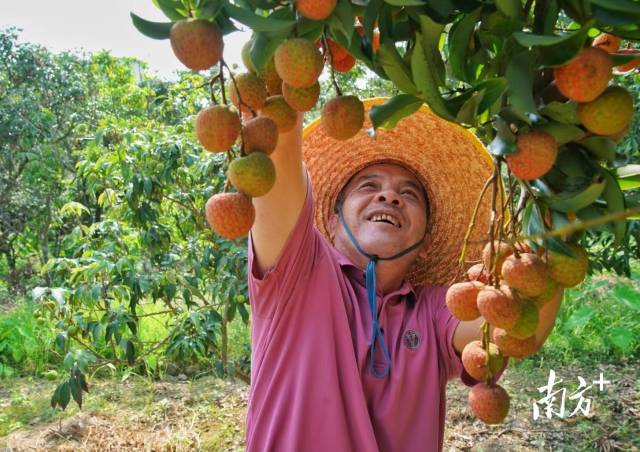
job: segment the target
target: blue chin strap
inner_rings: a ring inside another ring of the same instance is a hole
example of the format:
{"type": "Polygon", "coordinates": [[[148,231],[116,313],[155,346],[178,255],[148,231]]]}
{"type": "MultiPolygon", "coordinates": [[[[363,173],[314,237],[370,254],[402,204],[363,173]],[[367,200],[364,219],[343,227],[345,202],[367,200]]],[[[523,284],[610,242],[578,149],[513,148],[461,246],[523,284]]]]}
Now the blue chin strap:
{"type": "Polygon", "coordinates": [[[386,344],[378,321],[376,297],[376,265],[379,260],[393,260],[403,256],[418,248],[422,243],[426,235],[426,230],[422,238],[410,247],[390,257],[383,257],[365,252],[360,246],[350,230],[344,219],[341,206],[337,208],[340,221],[352,243],[358,251],[360,253],[369,259],[366,270],[366,280],[365,278],[369,306],[372,319],[372,327],[370,351],[370,370],[373,376],[379,378],[384,378],[388,375],[391,365],[390,354],[386,344]],[[376,342],[379,342],[385,358],[385,368],[381,373],[377,372],[374,366],[374,357],[376,342]]]}

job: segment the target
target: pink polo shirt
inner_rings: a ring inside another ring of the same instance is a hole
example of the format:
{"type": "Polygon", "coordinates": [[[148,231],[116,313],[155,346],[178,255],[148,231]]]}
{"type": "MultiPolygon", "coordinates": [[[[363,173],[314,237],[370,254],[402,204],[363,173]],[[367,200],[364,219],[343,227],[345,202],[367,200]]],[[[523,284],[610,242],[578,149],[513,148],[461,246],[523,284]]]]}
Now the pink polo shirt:
{"type": "MultiPolygon", "coordinates": [[[[389,376],[380,380],[370,373],[368,362],[372,321],[368,305],[364,274],[326,240],[314,225],[314,202],[309,181],[303,209],[276,265],[262,275],[256,265],[251,239],[249,243],[249,289],[252,319],[252,363],[246,441],[248,451],[322,452],[435,451],[442,449],[446,406],[445,389],[447,381],[464,375],[463,382],[470,386],[475,382],[463,369],[462,364],[452,345],[452,338],[459,321],[452,316],[445,303],[446,287],[414,288],[406,281],[398,291],[383,295],[379,291],[377,301],[379,321],[390,353],[391,365],[389,376]]],[[[378,343],[375,362],[379,372],[384,366],[384,357],[378,343]]]]}

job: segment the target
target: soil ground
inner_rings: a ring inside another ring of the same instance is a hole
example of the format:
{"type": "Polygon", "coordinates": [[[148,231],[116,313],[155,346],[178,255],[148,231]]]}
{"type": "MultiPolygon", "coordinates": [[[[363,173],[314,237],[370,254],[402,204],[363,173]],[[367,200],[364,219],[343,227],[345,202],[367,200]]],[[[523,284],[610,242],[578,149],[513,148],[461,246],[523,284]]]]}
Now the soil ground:
{"type": "MultiPolygon", "coordinates": [[[[182,376],[164,381],[155,382],[131,375],[126,381],[111,379],[93,382],[82,410],[71,404],[64,413],[50,409],[48,402],[56,382],[40,380],[17,379],[0,387],[0,423],[8,434],[0,438],[0,451],[242,451],[244,443],[244,422],[247,404],[248,387],[243,383],[205,377],[191,381],[182,376]]],[[[537,388],[546,385],[550,368],[525,365],[510,366],[500,380],[512,398],[511,409],[505,423],[495,426],[486,425],[474,419],[467,407],[468,388],[458,381],[450,382],[447,393],[448,407],[444,451],[561,451],[565,450],[640,451],[640,365],[630,362],[623,365],[593,365],[581,367],[567,365],[555,368],[557,378],[563,380],[554,390],[566,388],[566,410],[564,418],[543,416],[533,421],[533,403],[544,396],[537,388]],[[582,395],[591,401],[589,414],[579,413],[570,416],[578,401],[569,398],[578,387],[578,376],[582,376],[589,386],[601,373],[610,382],[600,392],[595,385],[582,395]]]]}

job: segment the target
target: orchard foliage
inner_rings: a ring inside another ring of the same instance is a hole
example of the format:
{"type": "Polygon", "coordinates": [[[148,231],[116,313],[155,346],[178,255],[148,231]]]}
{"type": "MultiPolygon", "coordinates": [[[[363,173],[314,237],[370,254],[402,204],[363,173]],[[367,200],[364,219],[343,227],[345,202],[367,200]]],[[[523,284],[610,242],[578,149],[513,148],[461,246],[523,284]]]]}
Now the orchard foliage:
{"type": "MultiPolygon", "coordinates": [[[[129,59],[116,59],[103,52],[91,57],[66,54],[54,55],[39,46],[17,43],[17,32],[0,32],[3,65],[0,69],[0,88],[6,101],[0,105],[2,224],[0,238],[7,265],[2,269],[8,291],[29,290],[38,307],[36,314],[55,326],[53,352],[70,372],[52,397],[52,405],[65,408],[71,399],[80,404],[87,385],[87,373],[104,366],[129,366],[139,372],[156,374],[170,363],[183,367],[209,361],[218,374],[246,376],[246,364],[233,364],[228,356],[227,325],[237,316],[248,322],[246,291],[246,244],[223,241],[214,236],[205,223],[204,206],[209,194],[221,189],[223,181],[221,161],[204,156],[194,137],[190,118],[205,101],[202,92],[193,88],[206,82],[201,76],[184,73],[178,83],[168,83],[146,76],[140,63],[129,59]],[[154,333],[153,322],[160,322],[169,333],[162,337],[154,333]]],[[[11,350],[0,350],[0,364],[12,364],[11,350]]]]}

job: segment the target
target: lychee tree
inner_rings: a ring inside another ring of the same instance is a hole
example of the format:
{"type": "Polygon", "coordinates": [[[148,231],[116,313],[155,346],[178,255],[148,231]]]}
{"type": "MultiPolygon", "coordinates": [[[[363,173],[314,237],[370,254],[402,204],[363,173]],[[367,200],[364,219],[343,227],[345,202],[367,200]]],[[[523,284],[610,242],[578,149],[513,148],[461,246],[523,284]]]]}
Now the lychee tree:
{"type": "MultiPolygon", "coordinates": [[[[385,104],[371,108],[369,115],[373,128],[390,128],[425,104],[438,116],[473,130],[489,147],[495,168],[480,194],[468,228],[487,226],[487,242],[481,262],[467,270],[466,240],[461,244],[459,281],[451,286],[446,300],[452,313],[464,321],[484,316],[482,341],[462,353],[465,367],[482,380],[470,393],[469,403],[476,416],[488,423],[501,423],[508,411],[508,395],[496,382],[500,372],[490,363],[497,353],[516,358],[528,356],[537,351],[533,334],[538,322],[538,311],[584,279],[589,263],[584,231],[608,231],[616,248],[629,249],[628,220],[639,216],[640,209],[624,192],[640,187],[640,167],[632,161],[620,166],[615,146],[627,133],[637,102],[634,95],[614,82],[640,66],[640,3],[629,0],[447,0],[347,0],[289,1],[153,0],[171,21],[163,23],[150,22],[132,14],[133,24],[149,38],[169,39],[178,59],[194,70],[211,69],[211,85],[218,82],[221,94],[210,99],[232,124],[221,128],[219,121],[204,128],[198,139],[206,150],[227,153],[228,179],[224,192],[234,187],[237,192],[215,194],[207,205],[207,216],[214,231],[231,239],[248,233],[254,214],[248,199],[266,194],[274,182],[268,149],[249,149],[243,132],[255,118],[270,118],[266,133],[289,130],[295,122],[295,111],[306,111],[318,101],[318,79],[325,67],[333,93],[321,108],[321,124],[327,134],[338,140],[348,140],[364,126],[364,109],[356,89],[346,94],[337,82],[336,73],[349,72],[358,61],[379,78],[391,82],[397,91],[385,104]],[[224,39],[208,39],[229,33],[242,26],[252,29],[252,36],[241,52],[247,71],[234,74],[224,61],[224,39]],[[491,203],[491,224],[476,225],[478,208],[483,201],[491,203]],[[207,69],[199,65],[205,54],[210,57],[207,69]],[[224,142],[226,146],[208,147],[210,141],[224,142]],[[495,327],[491,338],[489,324],[495,327]]],[[[198,116],[196,124],[204,123],[205,108],[198,116]]]]}

